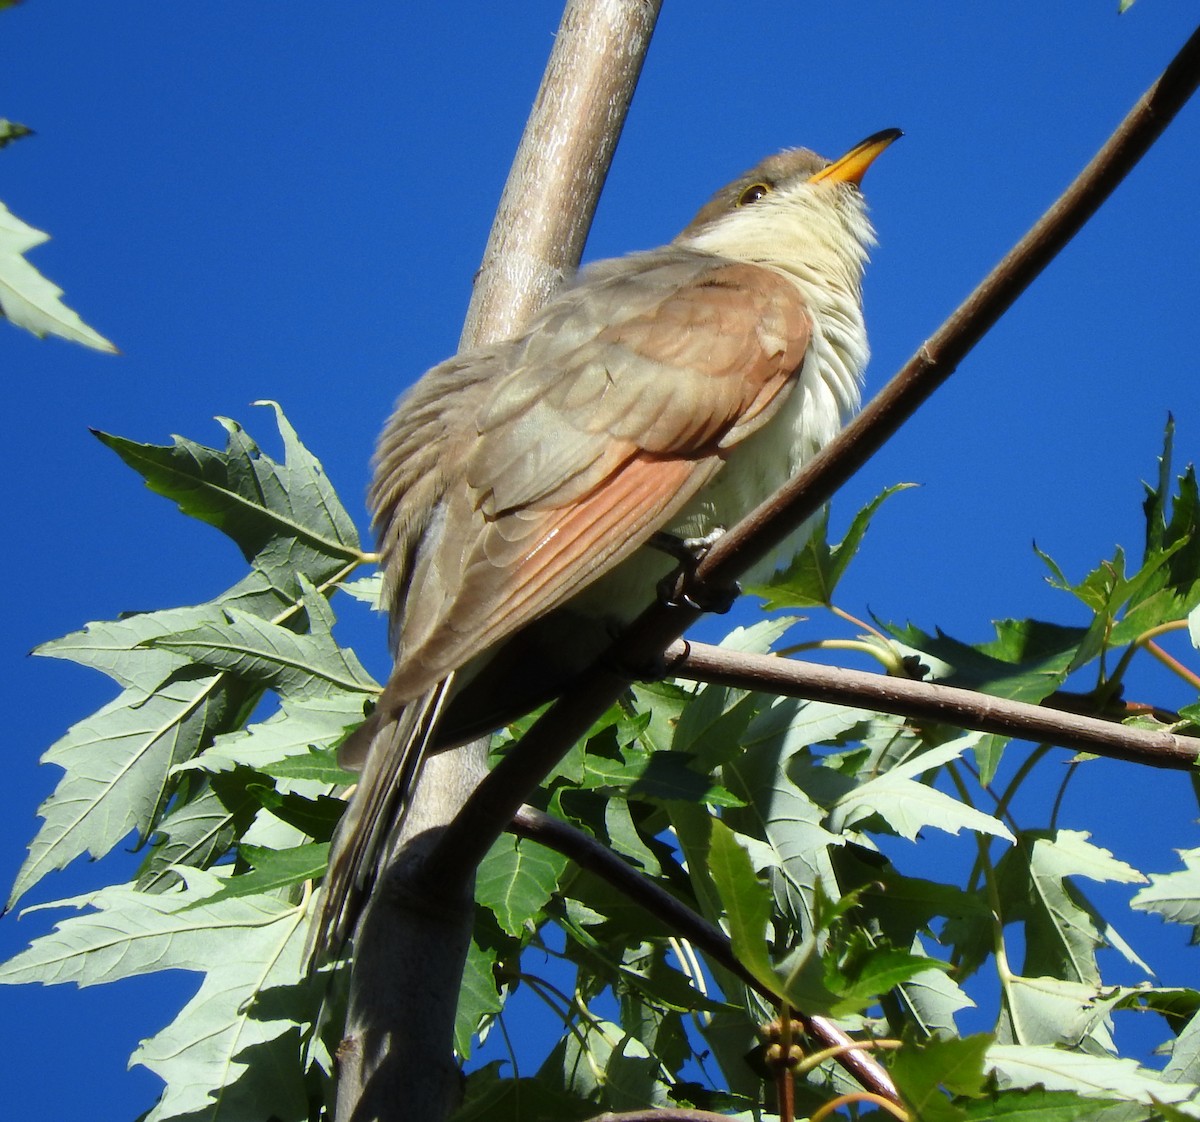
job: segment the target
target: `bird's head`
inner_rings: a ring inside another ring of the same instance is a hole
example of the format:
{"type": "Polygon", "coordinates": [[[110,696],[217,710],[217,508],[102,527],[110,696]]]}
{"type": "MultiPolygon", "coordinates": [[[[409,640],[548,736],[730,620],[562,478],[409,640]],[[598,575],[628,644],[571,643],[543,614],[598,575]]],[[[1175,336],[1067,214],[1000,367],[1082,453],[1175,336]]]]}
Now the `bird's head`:
{"type": "Polygon", "coordinates": [[[824,263],[858,273],[873,235],[859,187],[866,170],[880,153],[903,134],[897,128],[875,133],[832,162],[807,149],[788,149],[769,157],[717,192],[675,240],[675,244],[732,258],[793,268],[800,265],[820,268],[824,263]]]}

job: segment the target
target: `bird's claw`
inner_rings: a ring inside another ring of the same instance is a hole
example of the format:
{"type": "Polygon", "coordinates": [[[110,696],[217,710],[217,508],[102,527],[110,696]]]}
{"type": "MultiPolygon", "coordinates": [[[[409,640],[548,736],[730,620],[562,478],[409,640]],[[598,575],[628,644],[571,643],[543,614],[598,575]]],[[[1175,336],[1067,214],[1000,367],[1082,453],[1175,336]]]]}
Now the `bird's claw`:
{"type": "Polygon", "coordinates": [[[669,608],[685,607],[707,613],[724,614],[730,610],[742,591],[740,585],[736,582],[729,586],[713,587],[703,585],[698,588],[688,588],[688,573],[672,573],[659,582],[657,590],[660,603],[669,608]]]}
{"type": "Polygon", "coordinates": [[[684,538],[666,531],[657,531],[646,541],[649,546],[671,557],[687,568],[694,568],[707,554],[726,531],[724,527],[716,527],[707,534],[697,537],[684,538]]]}

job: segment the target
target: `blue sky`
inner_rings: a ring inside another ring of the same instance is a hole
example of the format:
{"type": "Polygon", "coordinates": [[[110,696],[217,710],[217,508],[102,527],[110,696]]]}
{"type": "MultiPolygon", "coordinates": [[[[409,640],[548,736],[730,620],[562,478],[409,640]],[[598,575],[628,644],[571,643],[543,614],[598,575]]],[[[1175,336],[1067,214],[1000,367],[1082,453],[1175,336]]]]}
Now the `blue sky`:
{"type": "MultiPolygon", "coordinates": [[[[54,237],[31,257],[86,320],[122,348],[117,358],[6,329],[1,334],[8,417],[3,445],[10,582],[0,687],[8,720],[0,873],[12,877],[58,772],[35,766],[41,751],[111,694],[100,676],[25,654],[33,645],[117,612],[204,600],[238,577],[242,561],[220,536],[179,516],[86,433],[88,425],[154,443],[175,432],[217,444],[216,413],[236,417],[271,448],[271,416],[249,402],[276,398],[360,519],[372,441],[397,392],[453,349],[488,225],[558,20],[559,3],[361,4],[31,0],[1,16],[6,44],[2,114],[39,134],[0,153],[1,197],[16,215],[54,237]]],[[[834,156],[874,130],[900,125],[906,132],[865,182],[880,237],[865,292],[874,351],[869,390],[894,371],[1064,187],[1193,29],[1191,5],[1145,0],[1118,18],[1115,0],[1085,4],[920,2],[811,5],[786,1],[667,0],[589,245],[588,257],[605,257],[666,242],[717,186],[770,151],[802,143],[834,156]]],[[[835,509],[847,512],[893,481],[920,482],[885,507],[843,592],[844,606],[982,641],[994,616],[1026,614],[1079,623],[1079,610],[1045,586],[1033,539],[1077,577],[1121,543],[1139,552],[1141,478],[1151,478],[1168,410],[1176,412],[1180,463],[1200,448],[1195,329],[1200,232],[1200,105],[1191,105],[1096,219],[902,434],[853,481],[835,509]]],[[[124,1064],[139,1039],[162,1027],[196,984],[176,976],[84,991],[65,988],[0,990],[5,1052],[38,1077],[9,1081],[12,1117],[133,1118],[154,1100],[155,1079],[124,1064]]],[[[1124,859],[1157,872],[1173,868],[1171,849],[1195,844],[1185,779],[1101,764],[1064,813],[1124,859]],[[1158,812],[1151,830],[1142,817],[1148,797],[1158,812]]],[[[30,901],[62,898],[106,882],[105,866],[78,866],[38,886],[30,901]]],[[[1184,937],[1149,921],[1130,936],[1165,969],[1184,937]]],[[[0,922],[0,953],[6,958],[53,921],[41,913],[0,922]]],[[[1178,705],[1187,692],[1151,669],[1140,679],[1147,699],[1178,705]]],[[[359,647],[378,674],[385,668],[383,626],[361,625],[359,647]]]]}

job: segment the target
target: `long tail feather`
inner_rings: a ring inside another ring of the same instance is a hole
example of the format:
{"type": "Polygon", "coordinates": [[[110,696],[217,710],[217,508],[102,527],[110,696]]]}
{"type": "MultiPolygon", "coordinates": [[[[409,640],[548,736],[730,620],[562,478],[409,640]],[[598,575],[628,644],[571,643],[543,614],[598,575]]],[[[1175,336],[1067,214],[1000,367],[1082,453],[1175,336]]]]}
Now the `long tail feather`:
{"type": "Polygon", "coordinates": [[[406,705],[396,718],[379,727],[370,744],[358,786],[334,838],[319,909],[309,941],[309,959],[315,964],[335,956],[354,930],[367,897],[391,855],[392,843],[402,824],[424,757],[432,740],[453,679],[452,674],[406,705]]]}

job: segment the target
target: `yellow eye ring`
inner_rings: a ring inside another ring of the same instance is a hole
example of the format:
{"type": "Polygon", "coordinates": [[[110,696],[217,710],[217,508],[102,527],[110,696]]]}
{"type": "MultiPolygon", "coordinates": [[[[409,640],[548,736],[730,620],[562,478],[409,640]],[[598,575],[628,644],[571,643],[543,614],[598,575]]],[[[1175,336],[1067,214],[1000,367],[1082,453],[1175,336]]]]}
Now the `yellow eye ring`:
{"type": "Polygon", "coordinates": [[[759,200],[771,192],[772,188],[769,184],[761,182],[756,182],[747,187],[739,197],[737,204],[739,207],[748,205],[759,200]]]}

